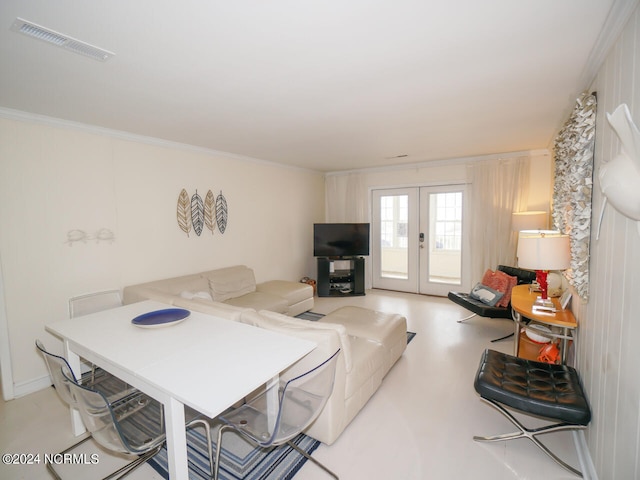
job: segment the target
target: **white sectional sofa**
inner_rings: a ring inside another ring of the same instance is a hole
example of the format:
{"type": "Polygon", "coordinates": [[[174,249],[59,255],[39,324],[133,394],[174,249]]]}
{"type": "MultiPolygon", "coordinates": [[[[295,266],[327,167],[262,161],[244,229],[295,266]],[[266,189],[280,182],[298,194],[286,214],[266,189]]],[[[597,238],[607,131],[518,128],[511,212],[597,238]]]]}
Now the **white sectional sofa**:
{"type": "Polygon", "coordinates": [[[278,280],[274,280],[256,284],[253,269],[240,265],[183,276],[149,282],[125,287],[123,291],[123,300],[125,304],[150,299],[173,305],[179,305],[185,308],[190,308],[191,302],[195,305],[193,310],[198,310],[197,306],[214,302],[257,310],[268,310],[293,316],[300,314],[313,308],[314,302],[313,288],[309,285],[297,282],[278,280]]]}
{"type": "Polygon", "coordinates": [[[305,433],[328,445],[334,442],[378,389],[384,377],[403,353],[407,345],[406,320],[402,315],[378,312],[358,307],[342,307],[317,321],[304,320],[266,311],[245,311],[240,314],[239,321],[286,334],[315,341],[319,346],[302,360],[308,366],[316,365],[340,348],[341,352],[337,366],[333,392],[321,414],[305,433]]]}
{"type": "MultiPolygon", "coordinates": [[[[306,320],[290,316],[292,312],[297,311],[309,304],[293,295],[295,289],[287,291],[287,282],[268,285],[268,291],[259,291],[257,286],[255,292],[276,296],[278,291],[287,301],[287,308],[281,302],[267,303],[263,295],[256,296],[250,301],[246,299],[232,303],[227,300],[221,302],[205,298],[203,278],[211,278],[205,273],[128,287],[124,289],[124,303],[130,303],[150,299],[240,322],[317,342],[317,347],[293,367],[301,370],[318,364],[339,349],[340,353],[337,366],[333,392],[320,416],[307,430],[307,434],[328,445],[334,442],[381,385],[383,378],[402,355],[406,347],[406,318],[398,314],[378,312],[360,307],[347,306],[340,308],[316,321],[306,320]],[[254,308],[261,303],[265,305],[276,306],[280,312],[265,308],[254,308]]],[[[243,290],[237,285],[232,289],[236,292],[243,290]]],[[[226,278],[237,278],[232,275],[226,278]]]]}

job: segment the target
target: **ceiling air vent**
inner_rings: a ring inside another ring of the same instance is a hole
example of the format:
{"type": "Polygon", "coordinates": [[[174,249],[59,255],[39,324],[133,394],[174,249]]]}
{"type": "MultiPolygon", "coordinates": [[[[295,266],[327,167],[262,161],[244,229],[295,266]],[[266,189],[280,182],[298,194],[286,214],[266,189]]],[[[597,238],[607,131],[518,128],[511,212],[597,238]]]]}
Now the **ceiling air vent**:
{"type": "Polygon", "coordinates": [[[60,33],[25,20],[18,17],[11,26],[11,30],[48,43],[70,51],[79,54],[104,62],[114,56],[114,53],[89,44],[60,33]]]}

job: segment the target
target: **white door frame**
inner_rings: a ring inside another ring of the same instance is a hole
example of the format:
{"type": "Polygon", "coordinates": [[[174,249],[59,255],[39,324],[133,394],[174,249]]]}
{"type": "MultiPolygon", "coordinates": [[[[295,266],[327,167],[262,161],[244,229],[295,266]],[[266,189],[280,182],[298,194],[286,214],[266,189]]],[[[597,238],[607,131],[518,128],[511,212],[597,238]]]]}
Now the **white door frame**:
{"type": "Polygon", "coordinates": [[[372,287],[376,288],[413,293],[418,293],[418,246],[416,240],[418,236],[418,216],[419,212],[418,191],[415,187],[397,188],[390,187],[372,190],[372,272],[372,287]],[[406,195],[410,198],[408,203],[409,209],[407,222],[408,229],[407,233],[408,243],[407,253],[408,261],[408,273],[407,278],[400,278],[382,277],[381,271],[380,218],[380,197],[385,196],[397,196],[406,195]]]}
{"type": "Polygon", "coordinates": [[[469,210],[467,185],[463,182],[454,182],[445,184],[377,187],[371,189],[372,247],[371,265],[372,287],[397,291],[445,296],[451,290],[468,290],[469,280],[469,253],[470,242],[468,235],[468,214],[469,210]],[[420,255],[419,240],[420,231],[425,233],[425,248],[428,243],[429,219],[428,210],[424,210],[426,202],[422,197],[428,192],[436,193],[440,191],[463,191],[462,260],[461,284],[451,284],[443,283],[436,286],[432,283],[427,285],[421,278],[427,271],[427,255],[420,255]],[[409,205],[407,233],[408,243],[407,254],[409,263],[408,268],[408,279],[381,277],[380,225],[380,197],[393,195],[409,195],[409,205]]]}
{"type": "Polygon", "coordinates": [[[420,264],[419,270],[420,274],[419,285],[418,291],[423,294],[441,296],[446,296],[449,291],[466,288],[466,279],[468,275],[468,257],[467,253],[469,244],[466,240],[468,230],[467,225],[468,209],[466,184],[447,184],[449,185],[428,186],[420,187],[420,232],[425,234],[425,240],[421,244],[419,260],[420,264]],[[430,269],[431,229],[430,230],[431,222],[430,214],[431,210],[430,199],[430,194],[445,193],[450,192],[462,192],[462,239],[460,265],[461,272],[459,283],[435,282],[430,281],[429,276],[430,269]]]}

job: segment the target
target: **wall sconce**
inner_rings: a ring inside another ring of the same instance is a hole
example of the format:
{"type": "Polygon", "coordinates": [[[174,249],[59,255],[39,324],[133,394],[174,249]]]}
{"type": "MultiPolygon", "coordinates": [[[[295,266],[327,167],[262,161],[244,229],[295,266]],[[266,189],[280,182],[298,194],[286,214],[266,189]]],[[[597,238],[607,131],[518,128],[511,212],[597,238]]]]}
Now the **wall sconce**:
{"type": "Polygon", "coordinates": [[[109,229],[105,228],[101,228],[94,233],[88,233],[82,230],[77,229],[68,231],[67,235],[67,239],[66,243],[70,246],[77,242],[87,243],[87,241],[94,240],[98,243],[103,242],[113,243],[115,240],[115,236],[114,232],[109,229]]]}

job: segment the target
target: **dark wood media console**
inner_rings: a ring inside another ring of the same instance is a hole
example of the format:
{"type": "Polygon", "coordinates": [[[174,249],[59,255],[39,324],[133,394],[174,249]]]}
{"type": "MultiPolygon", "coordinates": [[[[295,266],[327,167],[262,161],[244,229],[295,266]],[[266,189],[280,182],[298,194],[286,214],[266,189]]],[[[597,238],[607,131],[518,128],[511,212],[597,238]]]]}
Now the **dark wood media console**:
{"type": "Polygon", "coordinates": [[[317,257],[317,292],[319,297],[338,296],[348,296],[365,295],[364,277],[365,265],[364,257],[345,258],[347,257],[332,258],[325,257],[317,257]]]}

